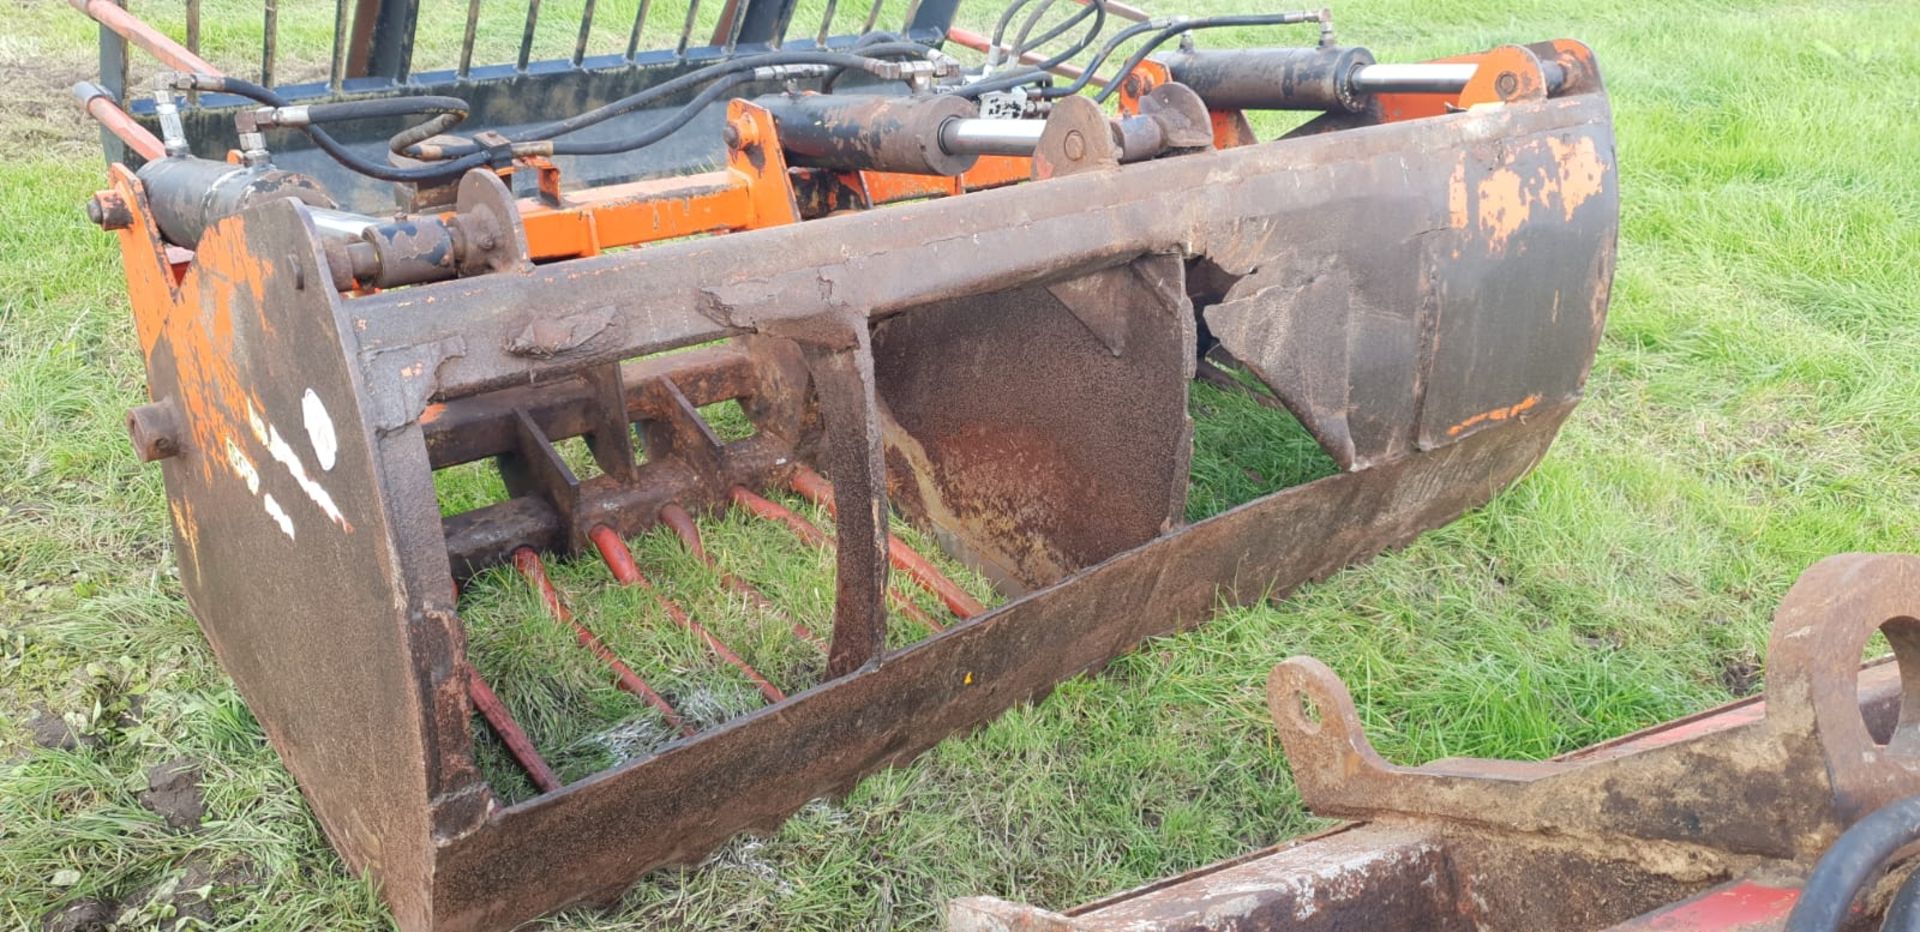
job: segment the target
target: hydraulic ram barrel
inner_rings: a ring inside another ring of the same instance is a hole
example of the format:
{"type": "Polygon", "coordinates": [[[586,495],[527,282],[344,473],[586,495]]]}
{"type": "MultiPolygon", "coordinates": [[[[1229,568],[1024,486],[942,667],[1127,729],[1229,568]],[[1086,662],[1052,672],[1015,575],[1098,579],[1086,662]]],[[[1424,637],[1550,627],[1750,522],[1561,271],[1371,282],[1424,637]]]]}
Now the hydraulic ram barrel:
{"type": "MultiPolygon", "coordinates": [[[[1479,66],[1472,62],[1378,64],[1367,49],[1355,47],[1279,47],[1252,49],[1191,50],[1157,56],[1175,81],[1189,86],[1214,110],[1291,110],[1358,112],[1368,107],[1371,95],[1407,93],[1457,94],[1464,90],[1479,66]]],[[[1566,70],[1555,62],[1543,61],[1541,67],[1549,91],[1558,92],[1566,82],[1566,70]]]]}

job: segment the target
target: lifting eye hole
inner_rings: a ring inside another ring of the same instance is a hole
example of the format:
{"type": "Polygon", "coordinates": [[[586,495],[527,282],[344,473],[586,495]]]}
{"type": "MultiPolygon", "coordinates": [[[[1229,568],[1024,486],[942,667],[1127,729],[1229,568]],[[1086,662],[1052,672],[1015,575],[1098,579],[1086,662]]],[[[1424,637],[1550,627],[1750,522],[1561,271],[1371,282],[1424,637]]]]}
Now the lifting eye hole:
{"type": "MultiPolygon", "coordinates": [[[[1897,717],[1890,727],[1873,728],[1870,721],[1869,730],[1876,745],[1904,754],[1920,753],[1920,619],[1910,616],[1895,616],[1881,623],[1876,631],[1884,637],[1897,666],[1900,681],[1901,699],[1897,717]]],[[[1857,671],[1854,676],[1857,685],[1859,675],[1857,671]]]]}
{"type": "Polygon", "coordinates": [[[1308,734],[1318,734],[1323,724],[1321,709],[1317,701],[1305,690],[1295,692],[1294,700],[1296,716],[1303,730],[1308,734]]]}

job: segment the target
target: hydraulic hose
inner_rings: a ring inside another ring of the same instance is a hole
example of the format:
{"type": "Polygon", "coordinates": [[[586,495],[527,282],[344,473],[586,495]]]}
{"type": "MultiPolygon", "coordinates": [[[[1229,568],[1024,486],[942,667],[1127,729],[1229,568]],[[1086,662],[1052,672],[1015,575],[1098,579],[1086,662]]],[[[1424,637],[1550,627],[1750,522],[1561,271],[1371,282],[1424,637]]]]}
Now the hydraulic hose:
{"type": "Polygon", "coordinates": [[[1201,29],[1237,26],[1257,26],[1286,25],[1319,21],[1319,14],[1310,12],[1291,12],[1275,14],[1245,14],[1195,18],[1167,26],[1145,43],[1130,56],[1111,81],[1095,96],[1096,101],[1103,103],[1115,93],[1122,83],[1122,79],[1169,39],[1186,32],[1201,29]]]}
{"type": "Polygon", "coordinates": [[[818,64],[874,71],[884,56],[925,55],[929,48],[912,42],[876,43],[860,50],[860,54],[824,51],[782,51],[738,58],[702,68],[577,115],[517,133],[507,137],[514,142],[553,139],[605,121],[632,111],[654,101],[680,93],[725,75],[751,71],[757,68],[801,64],[818,64]]]}
{"type": "Polygon", "coordinates": [[[627,152],[655,144],[682,128],[702,111],[726,95],[729,91],[752,80],[750,75],[736,72],[724,76],[710,84],[671,116],[635,135],[625,138],[588,143],[576,142],[551,142],[551,154],[572,156],[589,155],[605,155],[627,152]]]}
{"type": "Polygon", "coordinates": [[[1840,928],[1856,897],[1891,854],[1920,838],[1920,795],[1891,802],[1860,820],[1840,836],[1819,860],[1808,878],[1786,922],[1785,932],[1832,932],[1840,928]]]}
{"type": "MultiPolygon", "coordinates": [[[[878,45],[896,43],[907,43],[905,37],[898,33],[886,31],[871,31],[863,34],[856,38],[850,48],[851,52],[859,53],[868,48],[878,45]]],[[[826,75],[822,82],[821,93],[832,93],[839,80],[849,69],[845,67],[836,67],[826,75]]]]}
{"type": "MultiPolygon", "coordinates": [[[[1030,15],[1024,20],[1020,29],[1013,39],[1011,50],[1008,54],[1010,60],[1017,62],[1022,52],[1029,48],[1029,41],[1034,29],[1042,19],[1059,0],[1040,0],[1030,15]]],[[[1037,43],[1042,45],[1063,33],[1069,18],[1051,31],[1042,35],[1037,43]]]]}
{"type": "Polygon", "coordinates": [[[1027,69],[991,77],[955,88],[950,93],[966,99],[976,99],[984,93],[1007,90],[1044,77],[1048,71],[1083,51],[1099,34],[1104,25],[1107,12],[1105,0],[1090,0],[1086,7],[1064,22],[1076,23],[1091,14],[1094,20],[1086,34],[1076,43],[1027,69]]]}
{"type": "Polygon", "coordinates": [[[1132,25],[1115,34],[1096,54],[1087,64],[1080,76],[1068,85],[1041,89],[1039,93],[1043,98],[1058,98],[1080,93],[1092,80],[1097,71],[1120,45],[1137,35],[1160,27],[1152,21],[1132,25]]]}
{"type": "Polygon", "coordinates": [[[1920,870],[1916,870],[1902,883],[1884,915],[1880,928],[1881,932],[1920,932],[1920,870]]]}
{"type": "Polygon", "coordinates": [[[1006,31],[1014,15],[1031,0],[1013,0],[1002,12],[996,23],[991,35],[991,42],[989,46],[989,57],[994,54],[991,50],[996,49],[1002,46],[1006,31]]]}
{"type": "Polygon", "coordinates": [[[427,95],[423,96],[380,98],[308,105],[305,109],[309,123],[325,123],[351,120],[427,114],[457,115],[464,120],[469,112],[469,104],[460,98],[427,95]]]}
{"type": "MultiPolygon", "coordinates": [[[[320,126],[309,125],[298,127],[315,145],[344,166],[355,172],[380,180],[398,183],[431,184],[441,183],[458,178],[470,169],[487,166],[490,156],[486,153],[477,153],[440,164],[413,168],[402,168],[370,161],[349,151],[320,126]]],[[[240,78],[195,73],[188,75],[193,89],[231,93],[274,107],[289,107],[287,100],[271,90],[240,78]]]]}
{"type": "Polygon", "coordinates": [[[316,104],[305,107],[307,121],[312,124],[397,116],[432,115],[428,120],[407,127],[389,139],[389,151],[404,155],[409,147],[446,132],[463,122],[470,115],[467,101],[452,97],[427,95],[415,97],[399,97],[316,104]]]}

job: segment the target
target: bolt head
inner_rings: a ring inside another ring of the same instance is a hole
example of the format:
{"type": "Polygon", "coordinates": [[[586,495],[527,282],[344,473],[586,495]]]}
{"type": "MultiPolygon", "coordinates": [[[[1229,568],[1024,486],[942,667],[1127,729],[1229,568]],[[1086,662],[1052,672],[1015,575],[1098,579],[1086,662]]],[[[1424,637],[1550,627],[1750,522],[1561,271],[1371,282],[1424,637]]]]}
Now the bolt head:
{"type": "Polygon", "coordinates": [[[1070,159],[1077,161],[1085,157],[1086,151],[1086,144],[1083,134],[1077,130],[1071,130],[1065,136],[1062,142],[1063,152],[1070,159]]]}
{"type": "Polygon", "coordinates": [[[1519,89],[1519,80],[1513,72],[1503,72],[1495,79],[1495,91],[1503,97],[1511,97],[1519,89]]]}
{"type": "Polygon", "coordinates": [[[137,406],[127,413],[127,426],[130,439],[141,462],[151,462],[178,455],[180,448],[172,406],[164,401],[137,406]]]}
{"type": "Polygon", "coordinates": [[[128,228],[132,223],[132,214],[125,201],[117,191],[108,190],[97,192],[86,204],[86,213],[90,221],[104,229],[110,231],[128,228]]]}
{"type": "Polygon", "coordinates": [[[746,142],[744,136],[737,124],[729,122],[723,129],[723,138],[725,143],[730,149],[737,150],[742,148],[746,142]]]}

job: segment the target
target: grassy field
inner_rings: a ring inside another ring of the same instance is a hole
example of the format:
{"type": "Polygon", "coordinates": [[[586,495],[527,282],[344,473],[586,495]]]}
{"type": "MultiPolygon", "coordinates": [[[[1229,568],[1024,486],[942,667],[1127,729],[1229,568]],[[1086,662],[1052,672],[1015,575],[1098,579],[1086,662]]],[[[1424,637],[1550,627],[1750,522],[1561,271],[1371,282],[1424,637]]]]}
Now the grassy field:
{"type": "MultiPolygon", "coordinates": [[[[984,892],[1058,907],[1277,841],[1310,828],[1264,714],[1260,686],[1275,661],[1306,651],[1346,677],[1382,753],[1408,763],[1454,754],[1540,758],[1757,690],[1771,606],[1802,569],[1834,551],[1915,549],[1920,523],[1920,127],[1920,8],[1910,3],[1593,0],[1580,4],[1354,0],[1336,8],[1342,37],[1393,61],[1568,35],[1595,46],[1612,92],[1620,144],[1624,221],[1614,308],[1585,401],[1542,466],[1490,505],[1396,553],[1269,604],[1227,611],[1203,630],[1158,641],[902,768],[870,778],[845,799],[815,802],[772,837],[736,839],[698,867],[646,877],[615,911],[573,911],[552,928],[876,928],[936,926],[946,898],[984,892]]],[[[91,133],[64,88],[91,70],[91,29],[62,2],[29,0],[0,10],[0,70],[10,85],[0,123],[0,696],[0,927],[29,928],[74,903],[111,902],[129,928],[175,921],[181,911],[219,928],[384,928],[389,921],[369,885],[346,872],[200,636],[174,578],[159,472],[136,463],[119,424],[145,392],[112,239],[85,224],[79,207],[103,179],[91,133]],[[140,802],[151,767],[184,758],[199,766],[205,811],[196,830],[177,830],[140,802]],[[56,720],[74,733],[70,749],[39,744],[56,720]]],[[[640,713],[554,638],[515,579],[481,579],[464,604],[480,664],[518,684],[506,696],[569,777],[656,741],[640,713]]],[[[1233,396],[1197,387],[1196,516],[1326,468],[1294,433],[1233,396]]],[[[663,536],[635,548],[703,618],[723,618],[728,638],[777,679],[806,682],[818,665],[768,618],[719,601],[711,578],[663,536]]],[[[763,527],[729,518],[708,523],[716,548],[792,614],[818,624],[829,600],[830,563],[763,527]]],[[[672,658],[664,677],[727,678],[592,564],[554,569],[588,618],[645,617],[627,648],[672,658]]],[[[331,4],[285,5],[287,75],[323,69],[331,4]]],[[[209,45],[214,61],[238,67],[257,45],[256,21],[240,2],[209,1],[209,45]]],[[[440,2],[421,59],[445,59],[462,4],[440,2]]],[[[632,0],[602,4],[601,48],[622,45],[632,0]]],[[[484,37],[480,60],[504,58],[519,25],[515,11],[484,37]]],[[[567,3],[549,3],[546,54],[569,48],[567,3]]],[[[708,695],[715,718],[753,704],[739,682],[708,695]]],[[[490,774],[509,796],[526,790],[483,735],[490,774]]],[[[487,494],[483,479],[465,474],[442,485],[450,504],[487,494]]],[[[136,2],[135,10],[178,32],[180,5],[136,2]]],[[[1229,0],[1202,0],[1182,13],[1228,9],[1229,0]]]]}

